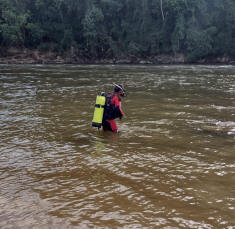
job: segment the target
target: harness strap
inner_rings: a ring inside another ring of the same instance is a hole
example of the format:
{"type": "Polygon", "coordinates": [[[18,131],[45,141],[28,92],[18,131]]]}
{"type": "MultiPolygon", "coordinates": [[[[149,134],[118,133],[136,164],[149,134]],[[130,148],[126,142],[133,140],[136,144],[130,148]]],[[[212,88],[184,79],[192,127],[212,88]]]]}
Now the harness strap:
{"type": "Polygon", "coordinates": [[[104,108],[105,106],[104,105],[96,104],[95,103],[95,107],[100,108],[104,108]]]}
{"type": "Polygon", "coordinates": [[[109,102],[116,96],[115,92],[113,95],[109,96],[109,100],[110,98],[109,102]]]}

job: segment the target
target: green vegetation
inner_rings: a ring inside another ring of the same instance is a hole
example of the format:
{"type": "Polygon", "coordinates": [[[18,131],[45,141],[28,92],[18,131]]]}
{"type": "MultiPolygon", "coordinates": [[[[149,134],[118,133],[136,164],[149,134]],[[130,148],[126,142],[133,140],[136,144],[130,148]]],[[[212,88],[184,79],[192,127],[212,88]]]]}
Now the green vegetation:
{"type": "Polygon", "coordinates": [[[7,49],[10,47],[21,47],[34,48],[46,51],[56,51],[62,53],[67,50],[74,50],[75,55],[90,58],[115,58],[120,56],[131,55],[138,57],[152,57],[162,54],[175,54],[180,53],[185,55],[189,61],[194,61],[201,60],[207,57],[215,57],[225,54],[235,58],[235,4],[234,0],[0,0],[0,45],[7,49]]]}

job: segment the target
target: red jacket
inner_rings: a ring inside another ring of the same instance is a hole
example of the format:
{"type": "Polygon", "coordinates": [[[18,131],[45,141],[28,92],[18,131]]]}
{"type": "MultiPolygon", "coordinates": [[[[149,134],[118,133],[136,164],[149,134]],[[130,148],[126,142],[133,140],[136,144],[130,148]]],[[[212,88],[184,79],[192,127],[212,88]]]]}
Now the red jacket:
{"type": "Polygon", "coordinates": [[[120,96],[116,93],[113,94],[116,94],[112,99],[110,102],[110,104],[114,104],[115,108],[116,116],[119,117],[124,116],[124,113],[121,108],[121,100],[120,96]]]}
{"type": "Polygon", "coordinates": [[[104,113],[104,120],[112,120],[116,118],[121,118],[124,114],[122,110],[121,109],[121,100],[120,96],[116,93],[111,93],[113,94],[108,94],[107,100],[111,99],[110,100],[106,105],[104,113]]]}

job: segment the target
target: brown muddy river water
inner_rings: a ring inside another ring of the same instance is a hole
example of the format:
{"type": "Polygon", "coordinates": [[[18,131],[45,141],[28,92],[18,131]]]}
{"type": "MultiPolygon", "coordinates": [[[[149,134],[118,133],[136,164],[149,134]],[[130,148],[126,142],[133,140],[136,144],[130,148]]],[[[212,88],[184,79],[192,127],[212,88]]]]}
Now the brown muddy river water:
{"type": "Polygon", "coordinates": [[[235,65],[187,65],[135,66],[123,65],[0,65],[0,228],[133,228],[235,228],[235,65]],[[120,132],[116,134],[99,130],[91,126],[96,96],[101,91],[112,92],[114,82],[125,84],[128,96],[122,99],[122,108],[126,117],[117,122],[120,132]]]}

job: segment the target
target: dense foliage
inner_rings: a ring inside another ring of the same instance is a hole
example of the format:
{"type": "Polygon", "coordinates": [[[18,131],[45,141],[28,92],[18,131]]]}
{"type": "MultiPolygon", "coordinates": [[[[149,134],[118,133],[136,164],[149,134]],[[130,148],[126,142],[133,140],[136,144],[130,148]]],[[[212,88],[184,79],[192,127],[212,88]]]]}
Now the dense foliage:
{"type": "Polygon", "coordinates": [[[72,48],[76,51],[76,55],[86,56],[98,58],[110,58],[122,55],[129,54],[137,56],[153,56],[161,54],[171,54],[182,53],[186,55],[189,61],[199,60],[209,56],[217,56],[225,54],[235,57],[235,4],[234,0],[0,0],[0,41],[1,47],[21,46],[61,52],[72,48]]]}

